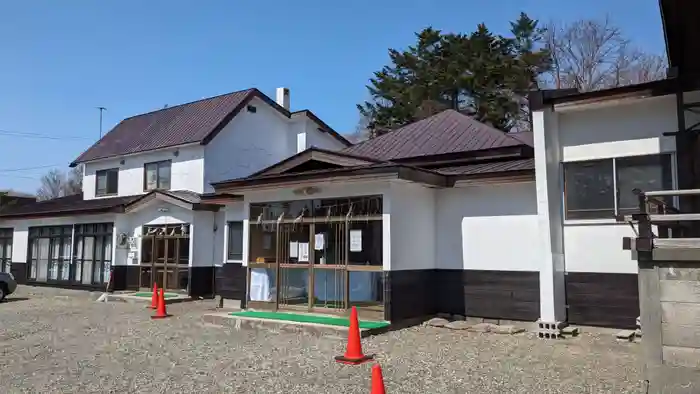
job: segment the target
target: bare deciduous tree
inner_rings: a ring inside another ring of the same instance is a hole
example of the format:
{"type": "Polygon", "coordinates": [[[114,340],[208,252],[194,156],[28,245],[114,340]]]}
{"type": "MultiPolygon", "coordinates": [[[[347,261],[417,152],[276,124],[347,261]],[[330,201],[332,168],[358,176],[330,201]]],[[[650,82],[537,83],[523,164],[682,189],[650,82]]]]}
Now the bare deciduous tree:
{"type": "Polygon", "coordinates": [[[581,91],[588,91],[645,82],[665,78],[666,63],[663,57],[645,53],[634,47],[618,26],[614,25],[607,17],[601,20],[581,20],[568,24],[560,25],[550,22],[546,34],[546,44],[551,52],[553,65],[550,79],[546,83],[556,88],[575,88],[581,91]]]}
{"type": "Polygon", "coordinates": [[[57,169],[53,169],[43,176],[40,181],[41,185],[37,191],[37,200],[47,200],[82,193],[82,167],[75,167],[66,173],[57,169]]]}

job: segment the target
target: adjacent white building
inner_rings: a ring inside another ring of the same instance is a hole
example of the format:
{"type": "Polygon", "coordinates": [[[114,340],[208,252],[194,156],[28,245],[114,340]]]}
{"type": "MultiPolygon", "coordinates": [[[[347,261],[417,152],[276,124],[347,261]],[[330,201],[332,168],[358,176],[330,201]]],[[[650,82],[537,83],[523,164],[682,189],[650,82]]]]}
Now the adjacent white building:
{"type": "MultiPolygon", "coordinates": [[[[679,185],[676,152],[677,108],[673,79],[591,93],[553,91],[535,92],[531,98],[533,133],[504,134],[452,109],[354,146],[308,111],[288,112],[288,91],[281,89],[275,101],[253,89],[193,102],[125,119],[72,163],[84,166],[84,194],[42,202],[17,204],[0,209],[0,266],[28,284],[94,288],[102,287],[112,274],[112,289],[139,289],[157,285],[199,296],[215,294],[242,302],[247,307],[341,314],[356,305],[364,315],[404,325],[441,312],[488,318],[632,327],[639,312],[636,265],[622,249],[622,237],[634,235],[632,226],[615,219],[638,209],[632,189],[666,189],[679,185]]],[[[691,125],[700,120],[689,111],[684,120],[691,125]]],[[[689,103],[699,97],[695,91],[684,94],[689,103]]]]}
{"type": "MultiPolygon", "coordinates": [[[[312,146],[339,150],[350,143],[309,111],[289,112],[289,89],[279,88],[275,101],[254,88],[163,109],[125,119],[75,160],[71,166],[81,165],[84,171],[83,194],[43,202],[16,204],[0,209],[0,233],[7,234],[0,255],[10,263],[1,265],[3,270],[11,270],[21,283],[86,288],[104,288],[112,273],[112,288],[117,290],[147,288],[155,282],[167,289],[187,291],[191,296],[212,294],[216,266],[220,266],[230,258],[223,248],[228,225],[224,218],[224,205],[202,202],[202,196],[213,191],[212,182],[247,175],[312,146]]],[[[236,205],[225,208],[235,212],[236,205]]]]}
{"type": "MultiPolygon", "coordinates": [[[[398,325],[442,312],[477,317],[634,328],[639,311],[636,264],[622,248],[622,237],[633,235],[633,226],[615,219],[639,209],[633,189],[652,190],[668,189],[677,186],[676,137],[664,134],[677,130],[677,109],[672,80],[590,93],[552,91],[532,93],[533,133],[504,134],[454,111],[446,111],[378,138],[335,152],[311,148],[251,176],[213,184],[219,194],[240,196],[243,227],[243,262],[250,274],[237,271],[237,294],[252,307],[341,314],[352,304],[398,325]]],[[[689,113],[687,123],[700,120],[689,113]]],[[[696,93],[685,93],[690,101],[696,93]]]]}

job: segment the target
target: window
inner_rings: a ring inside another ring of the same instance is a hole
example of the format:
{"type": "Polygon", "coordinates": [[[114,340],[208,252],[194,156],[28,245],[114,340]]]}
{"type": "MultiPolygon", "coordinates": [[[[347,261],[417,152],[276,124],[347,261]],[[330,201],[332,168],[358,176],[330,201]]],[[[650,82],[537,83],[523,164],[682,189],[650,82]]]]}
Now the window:
{"type": "Polygon", "coordinates": [[[239,221],[234,222],[228,222],[228,245],[227,260],[235,260],[237,261],[242,260],[243,256],[242,245],[243,247],[243,222],[239,221]]]}
{"type": "Polygon", "coordinates": [[[11,273],[12,246],[13,228],[0,228],[0,272],[11,273]]]}
{"type": "Polygon", "coordinates": [[[72,277],[65,268],[62,272],[62,280],[71,280],[76,283],[87,285],[96,285],[108,282],[111,269],[113,223],[97,223],[95,224],[84,224],[75,226],[75,238],[72,268],[72,277]]]}
{"type": "Polygon", "coordinates": [[[58,281],[67,281],[70,277],[72,225],[62,226],[29,227],[29,251],[28,260],[30,264],[29,271],[29,279],[37,282],[58,281]]]}
{"type": "Polygon", "coordinates": [[[111,195],[117,194],[118,190],[118,181],[119,169],[117,168],[110,169],[100,170],[96,172],[96,196],[100,196],[111,195]]]}
{"type": "Polygon", "coordinates": [[[564,163],[566,219],[589,219],[612,218],[617,214],[630,214],[638,211],[638,198],[632,191],[636,189],[645,190],[664,190],[672,188],[671,154],[639,156],[590,161],[564,163]]]}
{"type": "Polygon", "coordinates": [[[171,161],[169,160],[144,164],[144,190],[148,191],[157,189],[166,190],[170,189],[171,185],[171,161]]]}

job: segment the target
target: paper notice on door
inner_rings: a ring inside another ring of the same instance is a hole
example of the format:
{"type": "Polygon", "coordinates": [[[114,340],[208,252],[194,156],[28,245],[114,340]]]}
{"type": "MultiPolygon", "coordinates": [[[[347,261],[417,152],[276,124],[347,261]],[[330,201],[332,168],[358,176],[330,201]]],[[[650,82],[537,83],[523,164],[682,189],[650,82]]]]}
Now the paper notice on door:
{"type": "Polygon", "coordinates": [[[350,230],[350,252],[361,252],[362,250],[362,230],[350,230]]]}
{"type": "Polygon", "coordinates": [[[309,243],[305,242],[300,242],[298,245],[298,261],[301,262],[308,262],[309,260],[309,243]]]}
{"type": "Polygon", "coordinates": [[[270,250],[272,245],[272,239],[271,234],[263,234],[263,249],[266,250],[270,250]]]}
{"type": "Polygon", "coordinates": [[[297,258],[298,256],[299,247],[299,243],[296,241],[291,241],[289,244],[289,257],[292,258],[297,258]]]}
{"type": "Polygon", "coordinates": [[[314,243],[314,249],[317,250],[322,250],[325,248],[324,241],[325,241],[323,233],[317,233],[319,234],[315,234],[314,243]]]}

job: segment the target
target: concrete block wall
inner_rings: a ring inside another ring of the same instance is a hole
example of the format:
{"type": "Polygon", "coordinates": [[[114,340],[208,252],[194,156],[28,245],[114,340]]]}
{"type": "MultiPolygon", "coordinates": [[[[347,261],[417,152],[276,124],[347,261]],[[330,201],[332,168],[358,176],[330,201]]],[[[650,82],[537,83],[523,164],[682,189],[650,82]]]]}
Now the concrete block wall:
{"type": "Polygon", "coordinates": [[[649,382],[649,393],[679,394],[700,392],[700,261],[682,261],[678,262],[660,261],[643,261],[639,260],[639,276],[641,315],[641,321],[644,332],[642,343],[644,349],[646,378],[649,382]]]}

